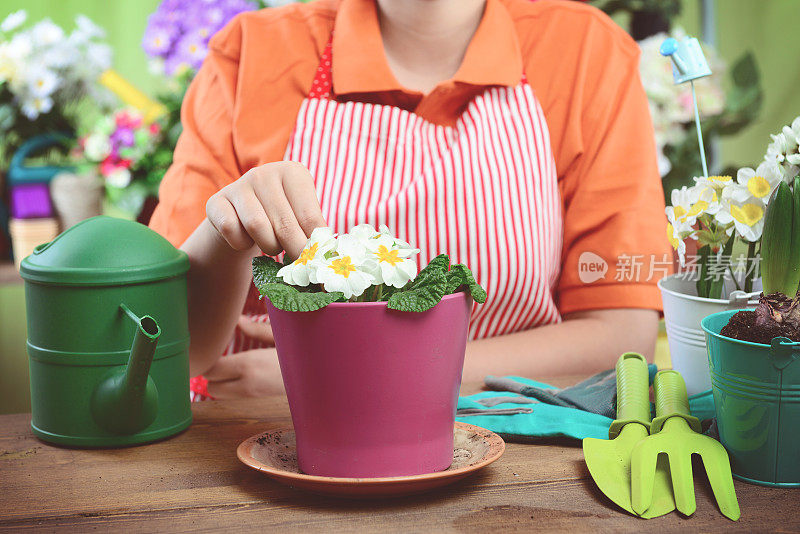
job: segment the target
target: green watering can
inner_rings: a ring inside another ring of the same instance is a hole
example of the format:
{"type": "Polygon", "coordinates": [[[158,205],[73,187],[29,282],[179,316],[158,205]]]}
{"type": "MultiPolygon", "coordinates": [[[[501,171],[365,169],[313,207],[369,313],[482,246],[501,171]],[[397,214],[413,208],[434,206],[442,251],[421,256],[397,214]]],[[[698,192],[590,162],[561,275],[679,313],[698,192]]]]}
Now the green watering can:
{"type": "Polygon", "coordinates": [[[188,257],[146,226],[130,221],[101,216],[85,220],[67,230],[51,242],[39,246],[21,264],[20,272],[25,282],[31,391],[32,429],[36,436],[45,441],[74,446],[101,447],[130,445],[166,438],[188,427],[192,419],[189,397],[189,377],[186,273],[189,267],[188,257]]]}

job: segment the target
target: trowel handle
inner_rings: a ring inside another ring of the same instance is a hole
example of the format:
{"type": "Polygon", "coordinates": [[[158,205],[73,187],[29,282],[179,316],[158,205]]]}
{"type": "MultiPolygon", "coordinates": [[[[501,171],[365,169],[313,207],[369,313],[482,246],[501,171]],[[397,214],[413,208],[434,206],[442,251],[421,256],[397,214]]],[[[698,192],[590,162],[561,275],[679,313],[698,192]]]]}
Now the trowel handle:
{"type": "Polygon", "coordinates": [[[662,370],[657,373],[654,380],[654,387],[656,411],[656,417],[651,424],[651,435],[659,432],[667,419],[677,416],[684,418],[695,432],[701,432],[700,420],[690,414],[687,392],[684,380],[680,373],[674,370],[662,370]]]}
{"type": "Polygon", "coordinates": [[[631,352],[621,355],[616,364],[617,410],[617,417],[609,429],[609,439],[615,438],[626,424],[633,422],[639,423],[649,428],[650,420],[649,381],[648,365],[645,359],[641,354],[631,352]]]}

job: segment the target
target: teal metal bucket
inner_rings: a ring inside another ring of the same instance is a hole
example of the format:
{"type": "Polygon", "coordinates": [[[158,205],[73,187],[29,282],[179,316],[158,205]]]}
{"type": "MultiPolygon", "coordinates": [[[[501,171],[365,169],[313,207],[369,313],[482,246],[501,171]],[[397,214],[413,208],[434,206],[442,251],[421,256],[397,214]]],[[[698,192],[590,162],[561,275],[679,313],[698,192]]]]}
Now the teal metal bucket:
{"type": "Polygon", "coordinates": [[[800,344],[783,337],[773,339],[771,345],[741,341],[721,335],[720,331],[738,310],[732,310],[712,314],[702,319],[701,324],[706,336],[710,373],[720,440],[729,453],[734,476],[744,481],[767,486],[800,487],[800,344]]]}

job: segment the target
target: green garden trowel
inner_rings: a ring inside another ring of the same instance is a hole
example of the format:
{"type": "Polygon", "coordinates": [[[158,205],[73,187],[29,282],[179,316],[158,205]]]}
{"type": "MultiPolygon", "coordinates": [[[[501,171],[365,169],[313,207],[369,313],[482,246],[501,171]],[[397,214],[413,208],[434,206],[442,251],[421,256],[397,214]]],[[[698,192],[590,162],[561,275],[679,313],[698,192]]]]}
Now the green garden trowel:
{"type": "Polygon", "coordinates": [[[686,515],[691,515],[696,509],[691,459],[693,454],[698,454],[702,460],[717,503],[722,514],[735,521],[741,516],[735,493],[727,451],[719,442],[700,433],[700,424],[697,418],[690,415],[685,383],[679,372],[671,370],[657,372],[654,382],[656,416],[651,425],[651,436],[637,444],[633,449],[631,457],[632,505],[635,512],[652,509],[650,490],[655,487],[653,474],[659,459],[668,458],[677,510],[686,515]]]}
{"type": "Polygon", "coordinates": [[[624,353],[619,359],[616,365],[617,393],[617,418],[612,424],[609,430],[609,440],[587,438],[583,440],[584,457],[592,477],[600,490],[616,504],[629,512],[648,519],[666,514],[676,508],[666,464],[659,464],[655,470],[655,474],[651,504],[641,513],[633,512],[631,488],[631,453],[635,445],[649,435],[651,414],[649,396],[649,377],[646,359],[642,355],[635,353],[624,353]]]}

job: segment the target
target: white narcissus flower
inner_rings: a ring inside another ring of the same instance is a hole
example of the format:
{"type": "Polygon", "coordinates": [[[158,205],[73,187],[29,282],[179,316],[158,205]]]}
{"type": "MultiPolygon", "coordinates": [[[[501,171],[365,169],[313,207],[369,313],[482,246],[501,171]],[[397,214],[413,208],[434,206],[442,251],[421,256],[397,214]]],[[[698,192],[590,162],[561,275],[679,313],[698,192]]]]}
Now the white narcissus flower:
{"type": "Polygon", "coordinates": [[[763,231],[765,210],[765,206],[761,199],[750,194],[746,186],[737,183],[731,185],[724,191],[721,203],[722,209],[715,215],[715,219],[722,225],[727,225],[733,222],[735,226],[727,230],[729,235],[735,230],[745,241],[754,242],[759,240],[763,231]]]}
{"type": "Polygon", "coordinates": [[[319,283],[317,276],[318,270],[325,265],[325,255],[336,247],[336,239],[331,227],[319,227],[314,229],[299,257],[292,263],[283,267],[277,272],[277,276],[288,284],[305,287],[312,283],[319,283]]]}
{"type": "Polygon", "coordinates": [[[761,200],[764,206],[766,206],[774,189],[778,186],[782,179],[780,167],[774,162],[763,161],[755,170],[749,167],[745,167],[738,170],[737,175],[737,183],[746,189],[735,188],[729,193],[736,200],[742,202],[746,201],[750,197],[761,200]]]}
{"type": "Polygon", "coordinates": [[[678,253],[681,267],[685,266],[685,257],[686,247],[684,239],[674,226],[672,222],[668,222],[667,227],[667,236],[669,241],[672,246],[678,253]]]}
{"type": "Polygon", "coordinates": [[[706,213],[714,213],[718,208],[718,202],[716,194],[713,189],[702,184],[699,184],[692,187],[683,186],[682,188],[673,190],[671,196],[671,206],[667,206],[666,213],[668,218],[678,231],[682,233],[690,230],[695,225],[697,218],[706,213]]]}
{"type": "MultiPolygon", "coordinates": [[[[316,273],[317,281],[321,283],[327,292],[342,292],[347,299],[362,295],[366,289],[375,283],[374,277],[365,269],[365,265],[373,261],[367,258],[367,250],[362,240],[352,234],[344,234],[337,239],[336,248],[336,256],[329,257],[316,273]]],[[[371,266],[366,266],[367,269],[372,270],[371,266]]]]}
{"type": "Polygon", "coordinates": [[[0,24],[0,31],[5,32],[9,32],[14,30],[23,24],[27,19],[27,15],[26,10],[22,9],[15,12],[10,13],[0,24]]]}

